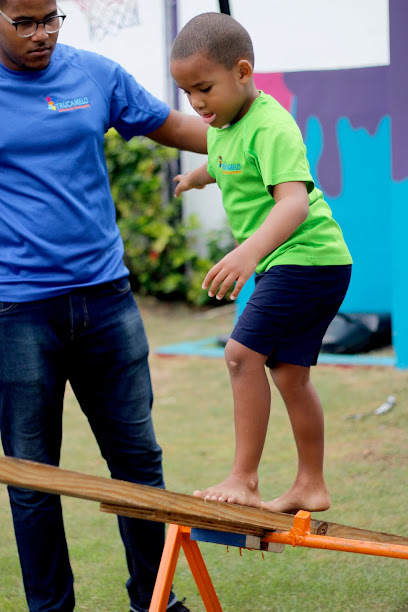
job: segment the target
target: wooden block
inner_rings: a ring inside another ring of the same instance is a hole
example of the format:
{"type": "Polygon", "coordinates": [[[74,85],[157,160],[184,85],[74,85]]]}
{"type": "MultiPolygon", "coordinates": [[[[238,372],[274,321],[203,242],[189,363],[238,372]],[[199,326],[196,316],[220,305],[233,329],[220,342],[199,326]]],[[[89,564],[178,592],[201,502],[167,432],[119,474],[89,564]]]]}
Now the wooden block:
{"type": "Polygon", "coordinates": [[[191,540],[213,543],[242,548],[260,550],[261,546],[261,538],[256,536],[233,533],[229,533],[211,530],[196,528],[192,528],[190,535],[191,540]]]}
{"type": "Polygon", "coordinates": [[[267,552],[281,553],[283,552],[285,548],[285,544],[280,543],[266,542],[266,546],[265,550],[269,551],[267,552]]]}

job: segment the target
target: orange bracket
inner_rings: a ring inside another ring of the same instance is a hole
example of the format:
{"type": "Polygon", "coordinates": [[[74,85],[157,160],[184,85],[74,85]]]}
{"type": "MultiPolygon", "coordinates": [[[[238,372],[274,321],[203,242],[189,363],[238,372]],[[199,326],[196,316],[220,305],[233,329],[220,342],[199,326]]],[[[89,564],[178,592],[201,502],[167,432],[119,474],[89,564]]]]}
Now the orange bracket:
{"type": "Polygon", "coordinates": [[[263,541],[268,542],[287,544],[294,546],[298,546],[355,553],[396,558],[404,559],[408,559],[408,546],[389,543],[364,541],[321,535],[310,535],[311,513],[301,510],[295,515],[292,528],[286,532],[268,532],[262,537],[263,541]]]}

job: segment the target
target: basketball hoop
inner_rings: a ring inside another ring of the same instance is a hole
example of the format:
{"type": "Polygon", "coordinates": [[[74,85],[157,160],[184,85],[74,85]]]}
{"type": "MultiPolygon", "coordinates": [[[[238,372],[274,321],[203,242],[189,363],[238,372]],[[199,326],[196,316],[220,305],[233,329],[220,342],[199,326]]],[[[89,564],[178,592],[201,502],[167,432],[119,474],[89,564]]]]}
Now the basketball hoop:
{"type": "Polygon", "coordinates": [[[73,0],[85,14],[89,24],[89,32],[91,40],[101,40],[108,34],[117,34],[120,29],[140,24],[139,23],[138,5],[137,0],[73,0]]]}

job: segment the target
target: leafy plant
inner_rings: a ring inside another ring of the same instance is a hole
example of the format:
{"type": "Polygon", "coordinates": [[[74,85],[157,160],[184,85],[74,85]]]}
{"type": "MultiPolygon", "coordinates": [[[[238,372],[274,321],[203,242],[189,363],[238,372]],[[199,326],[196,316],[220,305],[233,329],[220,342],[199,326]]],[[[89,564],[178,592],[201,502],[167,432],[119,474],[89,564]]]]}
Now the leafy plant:
{"type": "Polygon", "coordinates": [[[169,197],[166,191],[167,183],[165,174],[168,164],[177,157],[177,151],[159,145],[146,138],[135,138],[126,143],[115,131],[111,130],[105,137],[105,151],[113,198],[115,202],[118,223],[125,246],[125,263],[130,271],[132,288],[139,293],[153,295],[160,298],[175,299],[184,299],[197,305],[202,305],[208,301],[208,296],[200,287],[206,273],[218,259],[203,258],[199,255],[194,238],[200,227],[197,217],[193,215],[187,221],[182,219],[182,204],[180,199],[169,197]]]}

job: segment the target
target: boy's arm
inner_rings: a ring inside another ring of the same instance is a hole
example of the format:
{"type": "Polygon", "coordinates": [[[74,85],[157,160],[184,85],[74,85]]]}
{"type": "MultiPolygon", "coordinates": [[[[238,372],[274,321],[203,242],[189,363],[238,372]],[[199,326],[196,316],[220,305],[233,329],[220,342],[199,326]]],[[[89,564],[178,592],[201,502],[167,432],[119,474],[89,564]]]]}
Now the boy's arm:
{"type": "Polygon", "coordinates": [[[171,109],[169,115],[160,127],[146,136],[163,145],[177,148],[181,150],[187,150],[199,153],[207,153],[207,135],[208,125],[205,125],[202,120],[196,117],[171,109]]]}
{"type": "Polygon", "coordinates": [[[206,163],[192,171],[187,171],[184,175],[182,174],[177,175],[173,180],[177,183],[174,194],[177,198],[182,192],[187,191],[193,188],[199,189],[203,189],[207,184],[216,183],[215,179],[208,173],[207,169],[207,165],[206,163]]]}
{"type": "Polygon", "coordinates": [[[235,299],[245,283],[253,274],[259,261],[268,254],[272,252],[290,237],[293,233],[306,219],[309,211],[309,200],[305,182],[288,182],[276,185],[273,189],[273,196],[276,203],[262,225],[248,239],[218,262],[207,274],[203,283],[203,289],[209,288],[208,294],[211,298],[216,294],[217,299],[222,299],[231,285],[235,282],[235,287],[231,294],[231,300],[235,299]]]}

